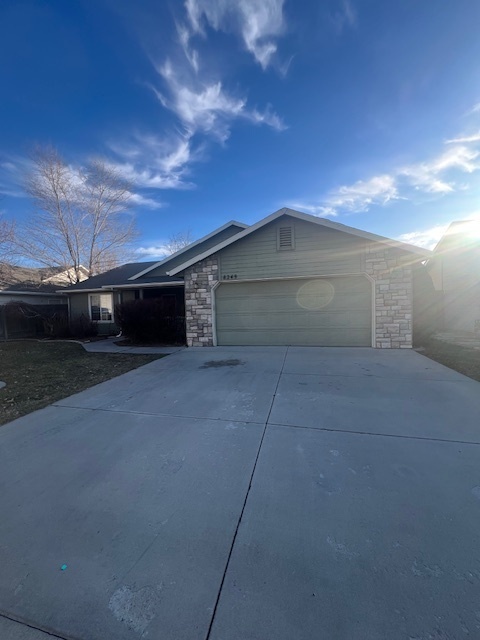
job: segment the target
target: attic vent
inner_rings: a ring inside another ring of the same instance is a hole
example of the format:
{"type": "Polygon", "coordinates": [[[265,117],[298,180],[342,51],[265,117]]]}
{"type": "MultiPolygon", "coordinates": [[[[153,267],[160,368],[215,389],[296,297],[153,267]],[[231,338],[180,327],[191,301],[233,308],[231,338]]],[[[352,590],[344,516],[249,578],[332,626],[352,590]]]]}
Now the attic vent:
{"type": "Polygon", "coordinates": [[[290,250],[294,249],[294,235],[292,226],[283,226],[278,228],[277,245],[278,250],[290,250]]]}

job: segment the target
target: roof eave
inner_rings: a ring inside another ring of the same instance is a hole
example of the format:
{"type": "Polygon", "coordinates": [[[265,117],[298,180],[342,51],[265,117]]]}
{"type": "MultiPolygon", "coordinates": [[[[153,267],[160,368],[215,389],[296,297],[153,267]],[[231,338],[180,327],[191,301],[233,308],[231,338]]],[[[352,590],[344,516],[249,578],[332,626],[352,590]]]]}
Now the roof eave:
{"type": "Polygon", "coordinates": [[[28,295],[49,297],[50,296],[61,297],[61,295],[65,295],[65,292],[59,291],[43,291],[15,290],[0,290],[0,295],[28,295]]]}
{"type": "Polygon", "coordinates": [[[248,228],[248,225],[237,221],[232,220],[210,233],[184,247],[150,267],[130,277],[129,280],[134,280],[167,263],[178,256],[220,233],[231,226],[236,226],[241,227],[244,229],[248,228]]]}
{"type": "Polygon", "coordinates": [[[175,280],[177,281],[165,282],[143,283],[132,284],[116,285],[105,285],[102,289],[133,289],[156,288],[176,286],[184,286],[184,280],[175,280]]]}
{"type": "Polygon", "coordinates": [[[62,293],[66,294],[89,293],[126,289],[133,289],[156,288],[176,286],[184,286],[184,280],[171,280],[173,281],[161,282],[143,283],[121,284],[113,284],[103,285],[97,288],[83,288],[67,290],[62,293]]]}

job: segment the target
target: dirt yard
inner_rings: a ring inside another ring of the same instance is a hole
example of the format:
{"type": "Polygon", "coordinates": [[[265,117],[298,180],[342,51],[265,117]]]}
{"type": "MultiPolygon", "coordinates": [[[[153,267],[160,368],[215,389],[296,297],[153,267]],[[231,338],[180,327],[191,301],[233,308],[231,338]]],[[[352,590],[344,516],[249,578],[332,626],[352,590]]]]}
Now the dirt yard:
{"type": "Polygon", "coordinates": [[[0,380],[6,383],[6,387],[0,389],[0,425],[99,383],[146,364],[162,356],[154,355],[114,354],[87,353],[80,344],[61,342],[12,341],[0,343],[0,380]]]}
{"type": "Polygon", "coordinates": [[[480,350],[447,343],[443,341],[435,339],[429,339],[423,346],[424,350],[419,351],[424,355],[469,377],[480,382],[480,350]]]}

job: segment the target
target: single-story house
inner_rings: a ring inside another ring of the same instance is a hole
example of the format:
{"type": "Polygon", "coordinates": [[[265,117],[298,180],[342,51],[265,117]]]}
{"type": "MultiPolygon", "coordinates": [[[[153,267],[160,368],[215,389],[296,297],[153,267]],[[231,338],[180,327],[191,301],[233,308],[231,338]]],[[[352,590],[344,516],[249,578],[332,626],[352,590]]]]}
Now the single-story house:
{"type": "Polygon", "coordinates": [[[115,326],[114,307],[117,302],[140,297],[157,296],[171,297],[168,305],[185,314],[187,346],[258,345],[373,346],[380,348],[408,348],[412,347],[413,307],[413,289],[416,270],[424,270],[423,264],[431,255],[431,251],[286,208],[283,208],[251,226],[236,222],[231,222],[160,262],[128,264],[68,288],[71,319],[85,314],[109,331],[115,326]]]}
{"type": "MultiPolygon", "coordinates": [[[[67,304],[67,299],[59,289],[59,286],[65,286],[71,282],[72,270],[59,267],[34,268],[1,263],[0,268],[0,305],[6,304],[10,302],[24,302],[35,305],[54,304],[67,304]]],[[[88,276],[88,272],[84,267],[79,267],[85,280],[88,276]]]]}
{"type": "MultiPolygon", "coordinates": [[[[18,315],[13,317],[7,313],[7,305],[11,306],[14,303],[25,303],[39,310],[49,307],[51,313],[61,309],[65,314],[69,298],[58,288],[70,283],[74,270],[57,267],[34,268],[1,263],[0,268],[0,339],[38,335],[40,324],[32,319],[24,318],[18,315]]],[[[85,280],[89,274],[85,268],[79,267],[85,280]]]]}
{"type": "Polygon", "coordinates": [[[439,328],[448,331],[455,331],[480,332],[480,223],[475,221],[458,221],[451,224],[435,248],[432,256],[427,263],[427,267],[437,291],[442,292],[442,315],[439,328]]]}

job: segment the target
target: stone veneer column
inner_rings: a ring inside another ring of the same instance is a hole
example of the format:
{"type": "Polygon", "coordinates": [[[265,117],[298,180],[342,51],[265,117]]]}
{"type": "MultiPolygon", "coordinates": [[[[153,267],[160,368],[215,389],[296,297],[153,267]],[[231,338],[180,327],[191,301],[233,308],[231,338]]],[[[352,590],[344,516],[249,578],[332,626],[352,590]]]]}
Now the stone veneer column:
{"type": "Polygon", "coordinates": [[[185,304],[186,332],[187,346],[213,346],[213,330],[212,287],[218,280],[218,261],[217,256],[213,255],[185,270],[184,278],[185,286],[185,304]]]}
{"type": "Polygon", "coordinates": [[[367,247],[366,264],[366,271],[375,281],[375,319],[376,323],[375,344],[376,348],[412,348],[412,304],[413,292],[412,287],[413,269],[408,257],[402,251],[376,243],[367,247]]]}

